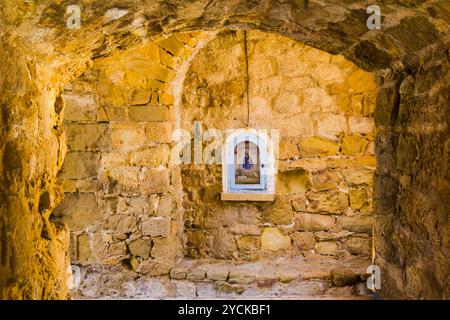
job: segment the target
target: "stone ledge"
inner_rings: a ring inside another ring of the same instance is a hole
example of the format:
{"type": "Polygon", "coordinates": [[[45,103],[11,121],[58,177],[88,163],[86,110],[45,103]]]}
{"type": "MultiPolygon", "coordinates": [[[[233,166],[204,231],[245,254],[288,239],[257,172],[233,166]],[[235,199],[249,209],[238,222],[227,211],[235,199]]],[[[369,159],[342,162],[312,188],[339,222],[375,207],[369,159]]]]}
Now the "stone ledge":
{"type": "Polygon", "coordinates": [[[261,194],[239,193],[222,193],[221,196],[221,200],[224,201],[263,201],[270,202],[274,201],[276,195],[272,194],[261,194]]]}

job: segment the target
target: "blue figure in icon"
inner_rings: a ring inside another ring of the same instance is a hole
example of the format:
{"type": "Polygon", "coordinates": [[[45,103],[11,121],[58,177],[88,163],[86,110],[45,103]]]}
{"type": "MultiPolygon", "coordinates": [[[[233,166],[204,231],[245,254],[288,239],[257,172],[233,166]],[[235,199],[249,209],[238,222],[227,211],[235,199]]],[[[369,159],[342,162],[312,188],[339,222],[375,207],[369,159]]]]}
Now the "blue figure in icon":
{"type": "Polygon", "coordinates": [[[249,152],[246,150],[245,152],[244,159],[242,167],[246,170],[249,170],[253,168],[254,166],[253,162],[252,161],[250,155],[249,157],[249,152]]]}

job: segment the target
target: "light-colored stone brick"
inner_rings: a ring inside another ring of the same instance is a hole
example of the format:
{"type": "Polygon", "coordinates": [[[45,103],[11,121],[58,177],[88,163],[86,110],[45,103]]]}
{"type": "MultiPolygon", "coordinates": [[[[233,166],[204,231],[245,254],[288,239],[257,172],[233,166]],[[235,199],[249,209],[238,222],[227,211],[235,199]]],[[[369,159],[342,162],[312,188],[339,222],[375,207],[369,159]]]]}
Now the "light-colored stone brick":
{"type": "Polygon", "coordinates": [[[363,136],[359,135],[348,135],[350,136],[345,136],[342,141],[342,151],[343,153],[348,155],[364,153],[366,150],[368,144],[368,140],[363,136]]]}
{"type": "Polygon", "coordinates": [[[59,176],[63,179],[77,179],[96,178],[98,173],[99,163],[100,154],[96,152],[68,152],[65,157],[63,167],[59,176]]]}
{"type": "Polygon", "coordinates": [[[162,164],[166,164],[169,162],[170,150],[168,144],[162,144],[155,146],[151,147],[147,147],[130,153],[130,164],[136,166],[156,167],[162,164]]]}
{"type": "Polygon", "coordinates": [[[334,224],[334,218],[331,216],[319,214],[313,214],[304,213],[298,214],[295,218],[295,229],[298,230],[313,231],[317,231],[328,230],[332,228],[334,224]]]}
{"type": "Polygon", "coordinates": [[[166,237],[169,235],[170,231],[171,223],[170,219],[160,217],[156,217],[154,218],[150,218],[146,220],[142,221],[142,234],[144,235],[148,235],[154,237],[161,236],[166,237]]]}
{"type": "Polygon", "coordinates": [[[288,249],[291,245],[291,238],[288,236],[283,234],[278,228],[269,227],[263,229],[261,237],[261,249],[266,250],[276,251],[284,249],[288,249]]]}
{"type": "Polygon", "coordinates": [[[260,237],[258,236],[238,236],[236,240],[236,244],[238,249],[240,250],[249,251],[254,251],[259,250],[260,244],[260,237]]]}
{"type": "Polygon", "coordinates": [[[71,92],[64,95],[63,99],[65,103],[64,114],[64,121],[96,121],[96,112],[97,108],[95,100],[93,95],[89,94],[79,94],[71,92]]]}
{"type": "Polygon", "coordinates": [[[350,132],[354,133],[367,134],[373,133],[375,129],[375,123],[373,118],[365,117],[350,117],[349,120],[349,126],[350,132]]]}
{"type": "Polygon", "coordinates": [[[119,124],[113,124],[112,127],[111,139],[114,149],[118,151],[125,152],[137,149],[147,144],[147,138],[146,134],[145,127],[139,124],[129,123],[123,123],[119,124]]]}
{"type": "Polygon", "coordinates": [[[152,193],[163,193],[168,191],[170,187],[170,181],[169,170],[165,168],[162,169],[158,168],[153,169],[148,169],[141,172],[139,182],[141,192],[149,194],[152,193]]]}
{"type": "Polygon", "coordinates": [[[300,153],[302,157],[317,157],[317,156],[321,157],[330,156],[338,154],[339,150],[339,146],[337,142],[327,139],[320,137],[310,137],[301,139],[299,143],[299,147],[300,153]]]}
{"type": "Polygon", "coordinates": [[[292,234],[293,243],[300,251],[310,250],[314,248],[316,243],[315,238],[313,232],[296,232],[292,234]]]}
{"type": "Polygon", "coordinates": [[[358,168],[348,168],[350,169],[346,169],[342,170],[342,174],[346,182],[351,186],[358,186],[362,185],[367,186],[372,186],[373,184],[373,180],[374,172],[372,169],[358,168]]]}
{"type": "Polygon", "coordinates": [[[308,198],[310,202],[307,206],[307,211],[310,212],[331,213],[336,214],[342,214],[347,210],[348,206],[348,196],[346,193],[335,191],[323,191],[321,192],[311,192],[307,194],[307,198],[308,198]]]}
{"type": "Polygon", "coordinates": [[[335,241],[321,241],[316,244],[316,248],[315,248],[318,253],[324,255],[333,255],[333,256],[337,254],[339,250],[339,244],[335,241]]]}
{"type": "Polygon", "coordinates": [[[78,151],[104,151],[108,152],[111,148],[111,134],[110,129],[108,124],[98,123],[93,124],[91,123],[68,123],[66,126],[66,134],[68,146],[69,150],[78,151]]]}
{"type": "Polygon", "coordinates": [[[132,106],[128,109],[130,120],[135,121],[141,122],[154,121],[169,121],[169,110],[167,106],[132,106]]]}
{"type": "Polygon", "coordinates": [[[172,131],[171,126],[169,122],[153,122],[146,124],[146,128],[145,131],[148,141],[163,143],[170,143],[171,141],[171,133],[172,135],[171,129],[172,131]]]}

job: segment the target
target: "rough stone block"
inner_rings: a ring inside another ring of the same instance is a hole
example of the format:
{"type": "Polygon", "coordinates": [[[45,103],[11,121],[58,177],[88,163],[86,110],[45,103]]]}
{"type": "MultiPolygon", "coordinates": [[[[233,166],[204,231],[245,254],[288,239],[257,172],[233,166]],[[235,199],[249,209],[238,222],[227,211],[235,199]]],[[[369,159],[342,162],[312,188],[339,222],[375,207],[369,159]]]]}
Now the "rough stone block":
{"type": "Polygon", "coordinates": [[[233,234],[237,235],[254,236],[259,236],[261,233],[261,229],[259,226],[255,225],[235,224],[234,224],[229,227],[229,231],[233,234]]]}
{"type": "Polygon", "coordinates": [[[66,123],[66,134],[68,146],[69,150],[74,151],[110,151],[111,147],[111,134],[110,129],[108,124],[97,123],[93,124],[89,123],[66,123]]]}
{"type": "Polygon", "coordinates": [[[307,212],[317,212],[326,213],[341,214],[347,210],[348,206],[348,195],[344,193],[336,191],[324,191],[320,192],[312,192],[306,195],[310,202],[307,206],[307,212]]]}
{"type": "Polygon", "coordinates": [[[98,206],[95,194],[89,194],[65,194],[64,199],[60,206],[56,210],[56,214],[62,217],[62,220],[68,225],[70,229],[74,231],[83,229],[93,224],[99,220],[102,216],[102,212],[98,206]]]}
{"type": "Polygon", "coordinates": [[[256,270],[250,270],[242,268],[237,267],[232,269],[231,269],[229,274],[229,278],[228,282],[232,284],[250,284],[254,282],[256,280],[257,272],[256,270]]]}
{"type": "Polygon", "coordinates": [[[254,251],[259,250],[260,246],[260,237],[258,236],[238,236],[236,240],[236,244],[238,249],[240,250],[247,251],[254,251]]]}
{"type": "Polygon", "coordinates": [[[68,152],[65,157],[63,167],[60,174],[61,178],[66,180],[73,179],[77,179],[96,178],[98,173],[99,163],[100,154],[96,152],[68,152]]]}
{"type": "MultiPolygon", "coordinates": [[[[140,263],[136,271],[139,273],[145,274],[149,276],[161,276],[168,275],[170,271],[171,267],[171,264],[165,261],[163,261],[155,259],[147,259],[140,263]]],[[[156,290],[153,287],[152,290],[156,290]]]]}
{"type": "Polygon", "coordinates": [[[349,185],[354,186],[366,185],[367,186],[373,186],[373,182],[374,170],[370,169],[354,168],[350,168],[348,169],[344,169],[342,170],[342,174],[345,180],[349,185]]]}
{"type": "Polygon", "coordinates": [[[338,242],[334,241],[321,241],[316,244],[316,248],[315,248],[318,253],[324,255],[333,255],[331,256],[337,255],[337,254],[339,250],[339,246],[338,242]]]}
{"type": "Polygon", "coordinates": [[[127,247],[125,243],[125,242],[121,241],[123,242],[118,242],[110,244],[107,250],[108,255],[112,256],[116,256],[125,257],[127,253],[127,247]]]}
{"type": "Polygon", "coordinates": [[[64,95],[63,99],[65,103],[64,114],[64,121],[96,121],[96,112],[97,106],[93,95],[89,94],[77,94],[73,92],[64,95]]]}
{"type": "Polygon", "coordinates": [[[291,239],[289,236],[285,235],[277,228],[272,227],[268,227],[263,230],[261,238],[261,249],[266,250],[276,251],[290,248],[291,244],[291,239]]]}
{"type": "Polygon", "coordinates": [[[342,152],[345,154],[350,155],[363,153],[366,151],[368,143],[369,143],[367,139],[363,136],[359,135],[350,135],[348,136],[344,136],[342,140],[342,152]]]}
{"type": "Polygon", "coordinates": [[[323,169],[325,170],[320,170],[313,172],[312,177],[312,184],[313,188],[317,191],[333,190],[337,189],[338,185],[338,177],[337,175],[333,170],[329,169],[323,169]]]}
{"type": "Polygon", "coordinates": [[[329,114],[321,114],[317,119],[317,128],[318,134],[325,137],[334,138],[340,134],[347,132],[347,121],[344,115],[329,114]]]}
{"type": "Polygon", "coordinates": [[[280,160],[284,160],[294,158],[299,156],[299,152],[298,145],[289,140],[285,139],[282,139],[279,146],[279,158],[280,160]]]}
{"type": "Polygon", "coordinates": [[[169,191],[170,185],[170,181],[169,170],[165,168],[161,169],[159,168],[144,170],[141,175],[139,183],[140,183],[140,191],[148,194],[153,193],[163,193],[169,191]]]}
{"type": "Polygon", "coordinates": [[[229,273],[229,267],[227,266],[220,265],[218,266],[213,267],[215,268],[210,268],[207,272],[207,277],[209,280],[218,281],[224,281],[228,279],[229,273]]]}
{"type": "Polygon", "coordinates": [[[174,210],[175,206],[175,199],[173,195],[162,195],[159,200],[158,208],[157,211],[157,215],[161,217],[170,217],[172,214],[174,210]]]}
{"type": "Polygon", "coordinates": [[[313,232],[296,232],[292,234],[293,243],[300,251],[310,250],[314,248],[316,243],[315,238],[313,232]]]}
{"type": "Polygon", "coordinates": [[[162,164],[166,164],[169,162],[170,150],[168,144],[163,144],[151,147],[147,147],[143,149],[135,151],[130,154],[130,164],[134,166],[156,167],[162,164]]]}
{"type": "Polygon", "coordinates": [[[150,238],[141,238],[130,242],[128,245],[128,249],[133,256],[137,256],[142,258],[144,259],[149,258],[152,247],[152,243],[150,238]]]}
{"type": "Polygon", "coordinates": [[[369,256],[371,252],[372,240],[369,238],[357,237],[353,237],[351,238],[345,242],[344,246],[346,250],[350,253],[354,255],[362,255],[369,256]]]}
{"type": "Polygon", "coordinates": [[[160,236],[167,237],[170,233],[171,220],[169,219],[164,218],[160,217],[154,217],[156,218],[152,218],[142,221],[142,234],[144,235],[148,235],[154,237],[160,236]]]}
{"type": "Polygon", "coordinates": [[[266,222],[278,225],[287,225],[292,223],[293,213],[291,203],[287,200],[283,200],[279,199],[281,200],[276,200],[274,204],[269,206],[264,209],[263,214],[263,221],[266,222]]]}
{"type": "Polygon", "coordinates": [[[164,39],[159,42],[159,45],[174,56],[181,56],[186,48],[181,41],[176,38],[178,37],[172,36],[168,36],[170,37],[164,39]]]}
{"type": "Polygon", "coordinates": [[[237,251],[235,240],[233,235],[229,233],[224,229],[217,229],[213,231],[213,246],[214,254],[219,257],[231,257],[233,252],[237,251]]]}
{"type": "Polygon", "coordinates": [[[77,239],[77,261],[80,263],[84,264],[93,262],[93,258],[92,253],[90,242],[90,238],[88,234],[84,233],[84,234],[78,236],[77,239]]]}
{"type": "Polygon", "coordinates": [[[107,218],[106,224],[106,228],[113,231],[118,234],[122,234],[131,233],[137,231],[137,218],[133,216],[125,215],[112,215],[107,218]]]}
{"type": "Polygon", "coordinates": [[[109,193],[120,193],[125,194],[129,193],[134,194],[139,191],[139,177],[140,169],[137,167],[126,167],[117,167],[109,169],[102,174],[101,178],[109,193]]]}
{"type": "Polygon", "coordinates": [[[277,175],[277,192],[281,194],[288,194],[303,193],[308,190],[311,184],[308,172],[302,169],[293,170],[281,172],[277,175]]]}
{"type": "Polygon", "coordinates": [[[97,109],[96,120],[98,122],[120,121],[127,121],[128,119],[128,112],[127,108],[123,107],[111,107],[105,106],[97,109]]]}
{"type": "Polygon", "coordinates": [[[167,106],[130,106],[129,109],[129,114],[130,120],[135,121],[141,122],[154,121],[169,121],[169,110],[167,106]]]}
{"type": "Polygon", "coordinates": [[[375,123],[373,118],[365,117],[350,117],[349,120],[349,124],[350,132],[354,133],[367,134],[373,133],[375,129],[375,123]]]}
{"type": "Polygon", "coordinates": [[[189,270],[186,275],[186,280],[191,281],[200,281],[205,279],[206,277],[206,271],[201,269],[197,269],[195,268],[190,270],[189,270]]]}
{"type": "Polygon", "coordinates": [[[316,231],[321,231],[330,230],[334,225],[334,218],[331,216],[319,214],[312,214],[305,213],[295,216],[295,230],[316,231]]]}
{"type": "Polygon", "coordinates": [[[349,195],[350,205],[353,210],[359,210],[367,203],[368,199],[368,195],[366,190],[362,189],[352,189],[354,190],[350,190],[349,195]]]}
{"type": "Polygon", "coordinates": [[[276,272],[277,278],[277,280],[283,283],[288,283],[293,281],[294,280],[299,278],[299,272],[297,271],[285,268],[282,268],[276,272]]]}
{"type": "Polygon", "coordinates": [[[139,124],[135,123],[129,123],[127,124],[112,124],[112,129],[111,138],[113,149],[123,152],[131,151],[139,148],[148,143],[146,134],[145,127],[139,124]]]}
{"type": "Polygon", "coordinates": [[[171,129],[172,131],[171,126],[169,122],[153,122],[146,124],[146,131],[147,139],[152,142],[169,143],[171,142],[171,133],[172,135],[171,129]]]}
{"type": "Polygon", "coordinates": [[[97,192],[100,188],[101,187],[97,179],[83,179],[81,180],[64,180],[63,182],[63,186],[64,192],[71,193],[92,193],[97,192]]]}
{"type": "Polygon", "coordinates": [[[337,155],[339,151],[339,145],[337,142],[320,137],[307,137],[309,138],[304,138],[300,140],[299,145],[299,149],[301,156],[305,158],[312,157],[324,157],[328,156],[337,155]]]}
{"type": "Polygon", "coordinates": [[[356,273],[349,269],[345,268],[336,268],[331,270],[331,276],[332,284],[335,286],[339,287],[350,286],[354,284],[358,281],[359,277],[356,273]]]}

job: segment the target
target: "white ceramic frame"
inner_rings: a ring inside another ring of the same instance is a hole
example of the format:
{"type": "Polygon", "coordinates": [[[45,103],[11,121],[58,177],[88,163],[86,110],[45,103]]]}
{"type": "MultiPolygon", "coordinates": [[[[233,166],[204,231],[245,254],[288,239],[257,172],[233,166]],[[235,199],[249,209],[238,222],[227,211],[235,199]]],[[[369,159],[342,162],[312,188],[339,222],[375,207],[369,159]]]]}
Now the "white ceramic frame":
{"type": "MultiPolygon", "coordinates": [[[[272,141],[264,130],[248,129],[239,129],[229,132],[222,149],[222,173],[223,191],[222,198],[232,200],[235,198],[226,196],[231,194],[242,195],[246,195],[243,197],[235,197],[236,199],[255,200],[250,195],[254,194],[259,195],[263,194],[270,195],[274,195],[274,178],[275,174],[274,169],[274,147],[272,141]],[[259,149],[261,184],[240,185],[235,183],[235,175],[234,152],[235,147],[240,143],[245,141],[249,141],[255,143],[259,149]]],[[[270,199],[266,197],[261,199],[270,199]]]]}

